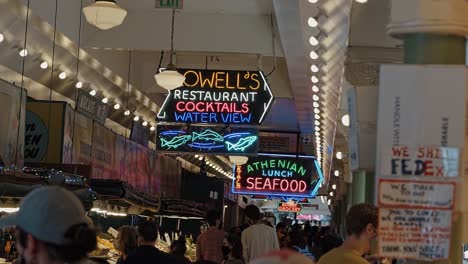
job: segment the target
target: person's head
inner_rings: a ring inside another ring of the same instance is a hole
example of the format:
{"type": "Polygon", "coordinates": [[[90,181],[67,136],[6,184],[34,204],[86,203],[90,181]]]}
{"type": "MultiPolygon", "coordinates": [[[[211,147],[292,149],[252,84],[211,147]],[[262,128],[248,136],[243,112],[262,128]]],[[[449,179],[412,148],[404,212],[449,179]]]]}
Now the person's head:
{"type": "Polygon", "coordinates": [[[138,236],[137,232],[135,228],[130,226],[123,226],[119,228],[119,232],[116,239],[113,241],[115,241],[114,246],[115,244],[116,249],[120,250],[124,255],[127,255],[136,249],[138,245],[138,236]]]}
{"type": "Polygon", "coordinates": [[[261,215],[260,211],[258,207],[254,205],[249,205],[245,207],[244,212],[245,214],[249,219],[252,223],[256,223],[261,219],[261,215]]]}
{"type": "Polygon", "coordinates": [[[145,221],[147,220],[140,222],[137,229],[138,233],[138,241],[139,245],[154,245],[157,239],[158,234],[158,230],[156,222],[152,221],[145,221]]]}
{"type": "Polygon", "coordinates": [[[215,226],[215,227],[219,226],[220,222],[220,214],[215,210],[211,210],[207,212],[206,216],[206,220],[208,223],[210,227],[215,226]]]}
{"type": "Polygon", "coordinates": [[[365,253],[370,250],[370,243],[377,235],[378,211],[376,207],[370,204],[357,204],[351,207],[346,216],[346,231],[348,236],[357,243],[360,243],[365,253]]]}
{"type": "Polygon", "coordinates": [[[86,216],[84,208],[79,199],[71,192],[59,187],[41,187],[30,192],[23,200],[17,213],[0,219],[0,228],[8,226],[16,226],[16,240],[17,250],[23,262],[27,264],[56,263],[76,262],[86,257],[88,253],[95,249],[97,242],[95,229],[92,226],[92,221],[86,216]]]}
{"type": "Polygon", "coordinates": [[[234,235],[230,235],[225,239],[224,239],[222,248],[223,254],[225,258],[229,256],[234,259],[243,259],[243,251],[241,239],[240,240],[239,236],[234,235]]]}
{"type": "Polygon", "coordinates": [[[302,248],[304,248],[306,244],[305,236],[303,231],[299,230],[293,230],[289,233],[288,238],[289,236],[289,246],[296,246],[302,248]]]}
{"type": "Polygon", "coordinates": [[[279,222],[276,226],[276,230],[277,232],[284,233],[286,230],[286,226],[283,222],[279,222]]]}
{"type": "Polygon", "coordinates": [[[173,241],[170,247],[170,254],[174,255],[175,256],[184,257],[187,251],[186,242],[184,238],[182,238],[178,240],[173,241]]]}
{"type": "Polygon", "coordinates": [[[323,252],[320,253],[325,254],[331,250],[340,246],[343,244],[343,241],[341,237],[335,232],[329,232],[325,234],[321,240],[320,246],[322,251],[323,252]]]}

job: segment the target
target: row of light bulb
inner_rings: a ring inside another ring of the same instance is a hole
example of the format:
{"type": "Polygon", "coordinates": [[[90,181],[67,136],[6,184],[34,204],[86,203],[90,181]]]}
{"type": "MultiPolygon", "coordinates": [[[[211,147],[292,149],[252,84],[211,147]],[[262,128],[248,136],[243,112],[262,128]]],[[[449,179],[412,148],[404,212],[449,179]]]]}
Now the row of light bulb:
{"type": "MultiPolygon", "coordinates": [[[[310,57],[313,62],[310,68],[312,74],[311,78],[313,95],[312,97],[313,101],[314,115],[315,119],[314,123],[315,127],[316,145],[317,160],[323,165],[322,154],[322,141],[320,129],[321,119],[321,114],[320,105],[319,101],[321,99],[319,95],[320,90],[319,85],[320,80],[318,74],[320,70],[319,65],[316,61],[319,59],[319,54],[317,46],[320,44],[317,36],[312,35],[309,39],[309,42],[313,49],[310,52],[310,57]]],[[[309,17],[307,23],[311,28],[318,28],[319,24],[318,18],[314,17],[309,17]]],[[[310,3],[314,4],[318,2],[318,0],[309,0],[310,3]]]]}
{"type": "MultiPolygon", "coordinates": [[[[42,61],[40,64],[40,68],[45,70],[49,67],[49,63],[46,61],[42,61]]],[[[21,49],[19,53],[20,57],[25,57],[29,54],[28,53],[27,49],[21,49]]],[[[67,72],[63,71],[57,76],[62,80],[63,80],[67,78],[67,72]]],[[[83,87],[83,83],[81,81],[77,81],[75,84],[76,89],[80,89],[83,87]]],[[[120,103],[115,103],[113,108],[118,111],[121,107],[120,103]]],[[[97,90],[93,89],[89,92],[90,95],[95,96],[97,95],[97,90]]],[[[105,97],[100,101],[105,104],[109,103],[109,98],[105,97]]],[[[133,120],[137,123],[140,119],[141,118],[137,115],[136,114],[133,120]]],[[[131,114],[130,110],[126,110],[124,113],[125,116],[129,116],[131,114]]],[[[144,127],[148,126],[149,122],[145,120],[142,124],[144,127]]],[[[4,38],[2,34],[0,34],[0,44],[4,39],[4,38]]],[[[149,131],[153,131],[155,130],[155,126],[151,126],[149,131]]]]}
{"type": "Polygon", "coordinates": [[[225,171],[219,166],[217,164],[201,155],[195,154],[197,155],[194,155],[195,158],[200,160],[201,161],[205,158],[205,164],[211,167],[219,173],[229,178],[231,178],[231,174],[225,171]]]}

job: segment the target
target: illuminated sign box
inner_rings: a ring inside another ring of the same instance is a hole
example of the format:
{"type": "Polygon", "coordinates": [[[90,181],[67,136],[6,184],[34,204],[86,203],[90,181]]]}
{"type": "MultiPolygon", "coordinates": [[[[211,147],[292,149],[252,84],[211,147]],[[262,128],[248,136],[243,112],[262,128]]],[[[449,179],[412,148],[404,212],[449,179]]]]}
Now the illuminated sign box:
{"type": "Polygon", "coordinates": [[[252,155],[257,154],[258,138],[258,130],[253,128],[243,128],[204,126],[174,125],[157,125],[157,132],[156,146],[159,151],[170,152],[189,152],[215,154],[224,154],[229,155],[233,154],[252,155]]]}
{"type": "Polygon", "coordinates": [[[261,195],[285,197],[315,197],[323,178],[319,165],[315,158],[296,158],[277,156],[260,156],[250,158],[246,164],[234,167],[233,193],[256,195],[261,195]]]}
{"type": "Polygon", "coordinates": [[[269,87],[265,77],[261,71],[233,71],[211,70],[177,70],[187,78],[182,87],[176,89],[169,92],[157,116],[159,122],[207,123],[228,124],[256,125],[261,124],[272,105],[274,101],[274,97],[269,87]]]}
{"type": "Polygon", "coordinates": [[[301,204],[285,202],[280,202],[279,201],[277,210],[280,212],[289,212],[298,213],[302,210],[302,206],[301,204]]]}

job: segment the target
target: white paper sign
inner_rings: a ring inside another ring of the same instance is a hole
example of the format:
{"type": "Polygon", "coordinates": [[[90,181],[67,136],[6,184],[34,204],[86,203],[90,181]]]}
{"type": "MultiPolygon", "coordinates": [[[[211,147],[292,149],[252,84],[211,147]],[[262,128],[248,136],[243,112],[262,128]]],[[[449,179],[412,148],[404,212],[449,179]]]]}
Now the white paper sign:
{"type": "Polygon", "coordinates": [[[379,208],[379,225],[378,229],[379,251],[379,255],[387,257],[400,258],[408,258],[424,260],[436,260],[447,259],[449,255],[451,231],[451,211],[447,210],[407,209],[401,209],[379,208]]]}
{"type": "Polygon", "coordinates": [[[422,177],[459,177],[459,148],[440,147],[420,146],[416,147],[402,146],[390,146],[381,149],[381,157],[380,170],[381,176],[403,176],[407,177],[411,176],[422,177]]]}
{"type": "Polygon", "coordinates": [[[454,204],[454,198],[453,198],[455,187],[455,183],[410,181],[402,180],[385,180],[381,179],[379,186],[379,198],[378,200],[379,206],[395,207],[441,209],[452,209],[454,204]]]}

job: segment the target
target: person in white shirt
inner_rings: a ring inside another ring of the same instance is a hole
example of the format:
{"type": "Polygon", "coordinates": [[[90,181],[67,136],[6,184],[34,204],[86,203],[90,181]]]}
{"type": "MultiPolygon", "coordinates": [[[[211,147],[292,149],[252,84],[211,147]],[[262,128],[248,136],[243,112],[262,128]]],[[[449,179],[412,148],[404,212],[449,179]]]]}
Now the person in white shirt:
{"type": "Polygon", "coordinates": [[[275,229],[258,221],[261,219],[261,214],[259,208],[254,205],[248,205],[244,211],[249,220],[251,226],[244,230],[242,233],[241,239],[243,248],[243,253],[244,259],[246,263],[269,252],[274,249],[279,249],[279,244],[277,236],[275,229]]]}

